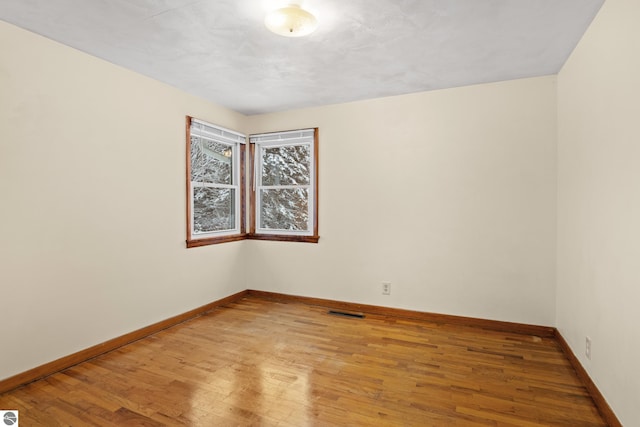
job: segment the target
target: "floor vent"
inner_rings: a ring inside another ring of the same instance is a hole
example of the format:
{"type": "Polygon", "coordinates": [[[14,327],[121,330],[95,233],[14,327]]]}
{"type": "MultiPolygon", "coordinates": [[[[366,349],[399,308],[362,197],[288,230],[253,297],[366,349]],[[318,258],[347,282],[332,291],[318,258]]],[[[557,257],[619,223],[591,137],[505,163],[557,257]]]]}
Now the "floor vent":
{"type": "Polygon", "coordinates": [[[330,310],[329,309],[328,314],[333,315],[346,317],[353,318],[358,318],[362,319],[365,318],[365,314],[345,312],[334,310],[330,310]]]}

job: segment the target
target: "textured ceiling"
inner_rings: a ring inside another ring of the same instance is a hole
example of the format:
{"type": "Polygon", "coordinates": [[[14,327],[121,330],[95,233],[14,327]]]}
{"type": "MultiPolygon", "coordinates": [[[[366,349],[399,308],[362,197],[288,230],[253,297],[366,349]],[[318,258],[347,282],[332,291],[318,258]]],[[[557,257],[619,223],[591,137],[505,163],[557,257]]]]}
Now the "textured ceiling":
{"type": "Polygon", "coordinates": [[[602,4],[602,0],[306,0],[302,5],[318,17],[320,28],[307,38],[287,38],[268,33],[263,24],[265,12],[284,3],[278,0],[0,0],[0,19],[138,72],[242,113],[254,114],[504,80],[553,74],[558,72],[602,4]]]}

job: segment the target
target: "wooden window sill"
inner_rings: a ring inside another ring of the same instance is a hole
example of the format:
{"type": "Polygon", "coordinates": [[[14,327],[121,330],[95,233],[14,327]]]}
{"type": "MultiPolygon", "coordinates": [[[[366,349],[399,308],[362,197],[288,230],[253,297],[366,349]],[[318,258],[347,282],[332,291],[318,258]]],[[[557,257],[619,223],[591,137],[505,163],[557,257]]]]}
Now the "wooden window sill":
{"type": "Polygon", "coordinates": [[[282,241],[296,242],[313,243],[318,243],[320,236],[310,236],[288,235],[262,234],[247,234],[245,239],[254,240],[282,241]]]}
{"type": "Polygon", "coordinates": [[[214,237],[199,239],[187,240],[186,243],[187,248],[198,247],[217,244],[243,240],[247,239],[247,234],[235,234],[226,236],[214,237]]]}

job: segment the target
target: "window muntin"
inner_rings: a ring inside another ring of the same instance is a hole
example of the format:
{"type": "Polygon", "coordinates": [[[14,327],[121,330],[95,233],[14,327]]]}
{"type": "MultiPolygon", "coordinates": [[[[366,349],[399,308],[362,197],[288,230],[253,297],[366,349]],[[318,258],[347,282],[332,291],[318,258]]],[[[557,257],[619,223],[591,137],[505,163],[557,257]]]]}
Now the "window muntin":
{"type": "Polygon", "coordinates": [[[254,145],[253,154],[254,178],[252,200],[253,209],[252,228],[254,236],[304,236],[303,241],[317,241],[317,132],[315,128],[295,131],[279,132],[250,136],[250,142],[254,145]],[[308,239],[309,235],[315,239],[308,239]]]}
{"type": "Polygon", "coordinates": [[[244,233],[244,222],[242,205],[243,195],[243,181],[244,143],[246,139],[244,135],[192,118],[188,118],[188,180],[188,215],[187,246],[197,246],[203,243],[217,243],[217,239],[244,233]]]}

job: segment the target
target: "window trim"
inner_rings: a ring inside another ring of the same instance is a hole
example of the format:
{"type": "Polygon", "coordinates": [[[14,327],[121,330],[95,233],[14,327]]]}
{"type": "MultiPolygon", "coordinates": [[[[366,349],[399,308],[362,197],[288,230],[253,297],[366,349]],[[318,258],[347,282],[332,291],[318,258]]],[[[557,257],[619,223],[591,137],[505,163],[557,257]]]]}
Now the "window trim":
{"type": "Polygon", "coordinates": [[[256,232],[257,209],[256,192],[257,188],[256,181],[256,143],[251,142],[251,137],[258,135],[256,134],[249,136],[250,145],[249,149],[250,165],[250,181],[251,185],[250,194],[250,205],[251,217],[249,233],[246,237],[247,239],[258,240],[283,241],[318,243],[319,239],[318,203],[319,187],[318,157],[319,149],[318,145],[319,135],[318,128],[306,128],[293,130],[272,132],[259,134],[259,135],[280,134],[299,131],[310,130],[314,130],[313,145],[313,157],[312,174],[311,178],[313,182],[312,202],[313,206],[309,213],[312,215],[311,225],[313,229],[311,234],[277,233],[279,232],[261,233],[256,232]]]}
{"type": "Polygon", "coordinates": [[[197,237],[192,234],[193,216],[191,205],[193,190],[191,178],[191,130],[192,120],[223,131],[232,133],[241,136],[245,136],[238,132],[224,128],[214,124],[188,116],[186,116],[186,237],[186,248],[197,247],[246,239],[246,181],[245,158],[246,144],[240,143],[237,144],[238,164],[237,170],[238,184],[237,183],[238,190],[236,206],[239,208],[236,215],[238,223],[238,232],[234,232],[235,230],[215,236],[197,237]]]}

